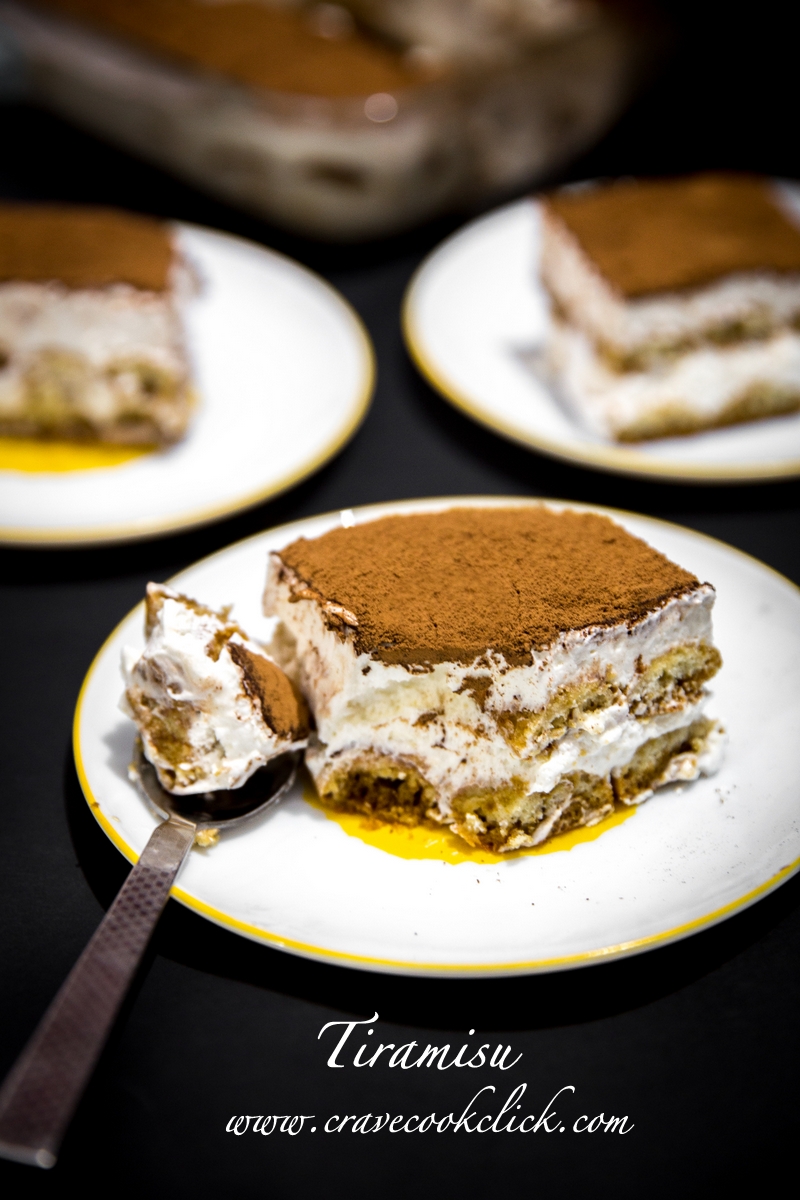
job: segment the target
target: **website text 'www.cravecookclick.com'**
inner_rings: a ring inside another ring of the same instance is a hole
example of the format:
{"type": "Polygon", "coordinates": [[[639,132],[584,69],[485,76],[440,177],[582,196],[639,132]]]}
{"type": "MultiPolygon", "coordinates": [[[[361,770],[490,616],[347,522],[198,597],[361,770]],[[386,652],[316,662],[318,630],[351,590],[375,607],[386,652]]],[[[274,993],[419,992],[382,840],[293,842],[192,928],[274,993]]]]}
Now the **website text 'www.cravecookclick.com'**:
{"type": "Polygon", "coordinates": [[[458,1116],[454,1110],[441,1116],[434,1112],[412,1115],[384,1113],[345,1114],[332,1113],[324,1119],[312,1114],[256,1114],[231,1116],[225,1131],[241,1137],[248,1133],[269,1136],[275,1133],[296,1136],[302,1133],[364,1134],[385,1133],[565,1133],[606,1133],[628,1134],[634,1127],[628,1116],[600,1113],[565,1114],[565,1106],[574,1110],[575,1086],[567,1085],[559,1089],[538,1115],[523,1112],[527,1083],[522,1083],[513,1089],[501,1108],[496,1107],[496,1086],[487,1084],[475,1094],[458,1116]],[[556,1103],[563,1115],[559,1116],[556,1103]]]}

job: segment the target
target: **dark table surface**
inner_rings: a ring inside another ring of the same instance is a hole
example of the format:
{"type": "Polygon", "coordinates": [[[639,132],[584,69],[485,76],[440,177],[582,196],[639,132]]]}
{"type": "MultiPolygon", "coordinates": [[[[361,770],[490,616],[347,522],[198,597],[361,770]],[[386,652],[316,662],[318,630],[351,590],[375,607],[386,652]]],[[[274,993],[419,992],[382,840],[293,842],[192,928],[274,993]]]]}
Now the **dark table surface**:
{"type": "MultiPolygon", "coordinates": [[[[54,1196],[92,1184],[114,1195],[237,1196],[486,1196],[499,1194],[652,1196],[717,1194],[734,1182],[765,1185],[787,1157],[797,1122],[799,883],[796,879],[748,911],[687,941],[625,961],[547,977],[489,981],[429,981],[381,976],[306,962],[236,937],[170,902],[134,990],[52,1173],[0,1162],[3,1195],[54,1196]],[[523,1056],[498,1083],[498,1098],[526,1081],[528,1110],[538,1113],[560,1087],[575,1086],[568,1113],[629,1115],[630,1135],[388,1134],[235,1136],[224,1131],[233,1114],[458,1113],[487,1078],[434,1071],[330,1070],[316,1035],[326,1021],[369,1017],[379,1012],[376,1041],[460,1044],[469,1028],[523,1056]]],[[[269,525],[331,509],[411,496],[482,493],[553,496],[623,507],[680,522],[730,542],[800,582],[800,500],[797,482],[705,488],[633,481],[563,465],[509,444],[452,410],[416,374],[403,349],[398,320],[402,292],[417,263],[457,223],[449,219],[388,242],[349,249],[310,244],[249,219],[20,103],[1,110],[0,192],[9,197],[107,202],[228,229],[290,253],[330,279],[360,311],[375,343],[380,371],[372,410],[351,445],[312,478],[271,503],[206,529],[122,548],[1,551],[3,792],[0,882],[0,1073],[5,1073],[125,877],[127,866],[95,824],[80,794],[70,750],[70,722],[81,679],[106,634],[141,597],[147,579],[163,580],[197,558],[269,525]]],[[[669,66],[604,141],[570,169],[569,177],[733,167],[800,177],[791,33],[781,5],[768,1],[739,26],[725,5],[671,4],[680,36],[669,66]]]]}

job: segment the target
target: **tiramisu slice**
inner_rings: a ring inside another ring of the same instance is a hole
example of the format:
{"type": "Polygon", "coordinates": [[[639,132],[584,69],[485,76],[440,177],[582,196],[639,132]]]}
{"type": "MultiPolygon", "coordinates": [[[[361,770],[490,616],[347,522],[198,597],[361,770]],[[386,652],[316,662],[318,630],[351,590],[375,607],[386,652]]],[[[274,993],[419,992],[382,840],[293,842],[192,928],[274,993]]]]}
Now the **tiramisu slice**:
{"type": "Polygon", "coordinates": [[[192,393],[179,308],[180,295],[191,288],[191,275],[180,259],[168,224],[115,210],[0,204],[0,434],[140,444],[172,443],[184,434],[192,407],[192,393]]]}
{"type": "Polygon", "coordinates": [[[680,434],[798,410],[800,399],[800,230],[783,210],[778,193],[766,180],[749,176],[706,174],[687,178],[623,182],[569,189],[547,196],[543,203],[542,278],[554,304],[549,359],[567,400],[593,431],[625,442],[680,434]]]}
{"type": "Polygon", "coordinates": [[[603,516],[540,506],[458,508],[432,513],[388,517],[295,542],[272,556],[264,609],[280,618],[272,651],[308,697],[317,725],[305,758],[325,804],[411,825],[430,820],[448,825],[470,843],[500,851],[536,845],[552,834],[599,821],[619,801],[632,805],[648,798],[657,786],[716,770],[724,737],[720,725],[704,716],[705,683],[721,666],[710,628],[714,590],[603,516]]]}
{"type": "Polygon", "coordinates": [[[142,654],[127,647],[123,655],[123,672],[126,688],[121,707],[137,723],[146,756],[155,767],[163,787],[179,796],[240,787],[257,770],[279,754],[305,746],[308,729],[307,710],[288,679],[260,645],[248,639],[226,611],[216,612],[166,587],[150,583],[147,588],[145,633],[148,641],[142,654]]]}

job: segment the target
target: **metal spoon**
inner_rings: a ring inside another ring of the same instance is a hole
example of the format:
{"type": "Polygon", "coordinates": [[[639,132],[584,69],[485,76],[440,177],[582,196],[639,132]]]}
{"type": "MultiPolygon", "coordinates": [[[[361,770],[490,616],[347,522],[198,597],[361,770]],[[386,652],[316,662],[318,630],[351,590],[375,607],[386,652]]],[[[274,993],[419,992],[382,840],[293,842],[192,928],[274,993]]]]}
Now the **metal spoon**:
{"type": "Polygon", "coordinates": [[[166,902],[172,885],[199,831],[220,831],[239,826],[277,802],[293,784],[300,752],[281,755],[255,773],[242,788],[187,797],[172,796],[160,786],[156,773],[138,745],[132,771],[156,812],[166,819],[155,830],[117,896],[0,1089],[0,1157],[45,1168],[53,1167],[64,1135],[95,1066],[166,902]]]}

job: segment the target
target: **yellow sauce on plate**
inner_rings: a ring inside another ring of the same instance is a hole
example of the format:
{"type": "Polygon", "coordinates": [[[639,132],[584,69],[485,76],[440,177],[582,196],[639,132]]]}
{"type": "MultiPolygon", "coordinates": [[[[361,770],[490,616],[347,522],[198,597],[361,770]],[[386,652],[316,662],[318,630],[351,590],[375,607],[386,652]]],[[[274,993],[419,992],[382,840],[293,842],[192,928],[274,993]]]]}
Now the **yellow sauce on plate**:
{"type": "Polygon", "coordinates": [[[0,469],[13,470],[28,473],[60,473],[114,467],[153,452],[153,446],[130,446],[95,443],[39,440],[32,438],[0,437],[0,469]]]}
{"type": "Polygon", "coordinates": [[[546,854],[571,850],[574,846],[596,840],[609,829],[620,824],[635,814],[636,807],[618,806],[610,816],[593,826],[580,828],[548,839],[542,846],[502,854],[471,847],[448,829],[439,829],[429,826],[408,827],[403,825],[377,822],[359,814],[342,813],[331,810],[322,804],[309,783],[303,788],[306,801],[324,813],[328,819],[339,824],[346,834],[397,857],[408,859],[432,859],[451,863],[496,864],[521,856],[546,854]]]}

